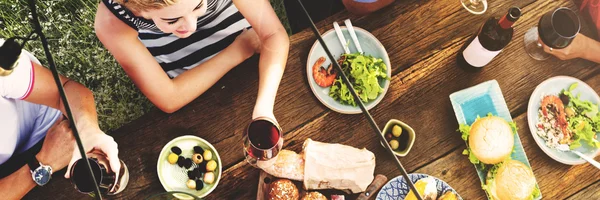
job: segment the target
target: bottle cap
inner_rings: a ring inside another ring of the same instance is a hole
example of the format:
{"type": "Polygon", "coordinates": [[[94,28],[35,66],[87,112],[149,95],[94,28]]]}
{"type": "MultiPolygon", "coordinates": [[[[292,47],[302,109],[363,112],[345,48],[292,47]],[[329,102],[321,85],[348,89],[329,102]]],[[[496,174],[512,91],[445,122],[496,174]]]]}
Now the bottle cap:
{"type": "Polygon", "coordinates": [[[506,19],[512,22],[513,22],[517,21],[520,17],[522,13],[521,12],[520,8],[516,7],[511,7],[508,11],[507,16],[506,14],[506,19]]]}

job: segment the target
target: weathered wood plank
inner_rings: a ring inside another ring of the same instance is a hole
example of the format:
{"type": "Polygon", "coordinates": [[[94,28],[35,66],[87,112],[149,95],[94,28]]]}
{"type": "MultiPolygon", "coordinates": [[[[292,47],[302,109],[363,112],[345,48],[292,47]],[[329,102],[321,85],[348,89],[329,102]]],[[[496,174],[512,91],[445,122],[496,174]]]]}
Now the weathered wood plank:
{"type": "MultiPolygon", "coordinates": [[[[394,5],[370,16],[353,19],[355,25],[371,31],[386,47],[392,61],[394,74],[390,90],[380,105],[372,110],[378,124],[382,126],[388,119],[395,118],[405,121],[415,128],[418,134],[416,144],[410,155],[401,159],[409,171],[417,170],[439,158],[446,158],[461,146],[463,142],[453,133],[457,126],[448,98],[450,93],[490,79],[497,79],[500,83],[511,112],[516,115],[523,113],[528,99],[535,86],[547,78],[558,75],[568,75],[584,79],[598,73],[599,69],[588,62],[580,60],[562,62],[552,59],[542,62],[534,61],[527,56],[522,47],[522,37],[525,31],[534,24],[544,12],[560,6],[573,6],[569,1],[537,1],[530,5],[531,1],[512,1],[492,2],[490,9],[485,15],[477,16],[466,12],[456,1],[428,1],[420,2],[416,1],[396,1],[394,5]],[[499,57],[478,73],[466,73],[455,65],[455,54],[466,39],[488,16],[500,14],[513,4],[520,5],[527,14],[518,21],[513,41],[499,57]]],[[[219,187],[210,195],[209,199],[242,199],[255,197],[258,170],[242,163],[241,134],[250,118],[257,86],[256,58],[241,65],[228,74],[206,93],[178,112],[170,115],[154,111],[113,133],[116,140],[120,145],[121,157],[130,167],[132,178],[127,190],[114,198],[139,199],[163,191],[156,174],[156,160],[163,145],[176,136],[192,134],[202,137],[213,143],[219,151],[225,167],[232,167],[225,171],[219,187]]],[[[317,101],[307,85],[304,70],[308,50],[315,40],[310,31],[306,30],[291,37],[290,57],[279,91],[275,109],[275,114],[286,133],[286,148],[299,151],[303,140],[309,137],[319,141],[343,143],[358,147],[366,147],[378,155],[385,154],[361,115],[343,115],[329,111],[317,101]]],[[[67,180],[54,179],[52,184],[34,190],[27,198],[57,198],[41,195],[72,188],[67,180]]],[[[398,174],[390,159],[385,159],[387,155],[377,157],[377,171],[391,177],[398,174]]],[[[317,24],[322,32],[330,28],[331,21],[349,18],[349,14],[343,11],[317,24]]],[[[81,198],[85,196],[69,190],[57,196],[67,198],[81,198]]]]}
{"type": "Polygon", "coordinates": [[[588,199],[600,199],[600,181],[599,181],[595,183],[586,188],[572,196],[567,199],[571,200],[588,199]]]}
{"type": "MultiPolygon", "coordinates": [[[[589,190],[585,186],[600,180],[600,172],[588,164],[574,166],[564,165],[553,160],[540,149],[535,142],[528,128],[526,112],[513,119],[520,128],[519,133],[524,147],[539,185],[545,198],[550,199],[563,199],[582,189],[589,190]]],[[[482,190],[474,168],[467,158],[461,154],[465,147],[459,133],[451,130],[443,132],[450,139],[460,141],[447,154],[442,143],[436,146],[430,143],[427,148],[442,152],[440,156],[431,154],[427,155],[413,149],[409,156],[401,159],[409,172],[430,174],[448,182],[466,199],[480,199],[485,198],[485,194],[482,190]],[[413,159],[426,160],[431,161],[424,166],[416,164],[415,166],[409,157],[413,159]]],[[[219,197],[234,198],[238,197],[243,199],[250,198],[256,195],[256,186],[246,182],[258,178],[259,170],[253,168],[243,161],[224,172],[228,177],[223,181],[237,189],[233,194],[230,190],[218,188],[214,193],[219,197]]],[[[384,150],[373,140],[367,147],[378,156],[376,173],[384,173],[391,178],[400,175],[395,167],[386,156],[384,150]]],[[[591,79],[585,81],[594,88],[600,88],[600,75],[596,75],[591,79]]],[[[302,141],[294,140],[285,145],[299,152],[302,141]]],[[[349,144],[357,143],[352,139],[357,137],[348,136],[352,138],[339,139],[337,142],[349,144]]],[[[332,133],[327,139],[333,140],[337,136],[344,138],[344,136],[332,133]]],[[[367,138],[369,133],[363,133],[359,138],[367,138]]],[[[584,195],[592,195],[593,193],[587,191],[584,195]]],[[[309,131],[310,127],[306,129],[298,131],[309,131]]],[[[418,133],[417,140],[427,136],[420,137],[418,133]]],[[[424,143],[420,141],[415,147],[424,143]]]]}

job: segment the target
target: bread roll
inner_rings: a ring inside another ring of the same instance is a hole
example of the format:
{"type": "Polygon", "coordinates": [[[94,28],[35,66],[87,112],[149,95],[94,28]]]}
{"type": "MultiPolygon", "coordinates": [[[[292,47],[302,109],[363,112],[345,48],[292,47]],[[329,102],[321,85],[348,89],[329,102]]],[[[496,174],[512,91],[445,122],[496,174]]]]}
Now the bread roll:
{"type": "Polygon", "coordinates": [[[299,198],[299,192],[295,184],[291,181],[287,179],[278,179],[270,184],[270,188],[268,194],[267,199],[272,200],[298,200],[299,198]]]}
{"type": "Polygon", "coordinates": [[[490,194],[494,200],[525,200],[530,198],[536,186],[536,181],[532,170],[524,164],[515,160],[510,160],[503,163],[498,169],[494,179],[488,179],[487,184],[490,188],[490,194]]]}
{"type": "Polygon", "coordinates": [[[472,124],[468,140],[469,146],[473,154],[482,162],[486,164],[497,164],[509,157],[513,150],[514,142],[514,137],[512,128],[505,120],[499,117],[491,116],[481,118],[472,124]]]}
{"type": "Polygon", "coordinates": [[[307,194],[303,196],[302,200],[327,200],[327,198],[322,194],[318,192],[311,192],[307,193],[307,194]]]}

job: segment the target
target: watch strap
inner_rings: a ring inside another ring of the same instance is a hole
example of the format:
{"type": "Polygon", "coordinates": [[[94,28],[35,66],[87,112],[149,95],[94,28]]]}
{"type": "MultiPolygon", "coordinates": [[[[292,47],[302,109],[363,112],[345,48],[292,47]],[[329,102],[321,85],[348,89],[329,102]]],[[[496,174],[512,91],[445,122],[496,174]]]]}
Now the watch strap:
{"type": "Polygon", "coordinates": [[[30,171],[34,171],[38,168],[40,167],[40,163],[35,156],[35,155],[31,156],[27,161],[27,165],[29,166],[30,170],[30,171]]]}

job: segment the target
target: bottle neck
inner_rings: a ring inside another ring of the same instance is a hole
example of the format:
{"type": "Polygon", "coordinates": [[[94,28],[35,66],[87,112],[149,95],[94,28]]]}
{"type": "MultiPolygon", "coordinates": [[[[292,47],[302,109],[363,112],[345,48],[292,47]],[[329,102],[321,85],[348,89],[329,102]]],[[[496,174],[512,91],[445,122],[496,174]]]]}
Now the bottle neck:
{"type": "Polygon", "coordinates": [[[500,27],[504,29],[509,29],[513,27],[511,26],[515,23],[514,22],[509,20],[507,17],[507,15],[504,16],[500,19],[498,23],[500,27]]]}

